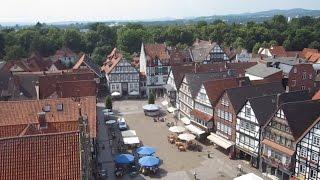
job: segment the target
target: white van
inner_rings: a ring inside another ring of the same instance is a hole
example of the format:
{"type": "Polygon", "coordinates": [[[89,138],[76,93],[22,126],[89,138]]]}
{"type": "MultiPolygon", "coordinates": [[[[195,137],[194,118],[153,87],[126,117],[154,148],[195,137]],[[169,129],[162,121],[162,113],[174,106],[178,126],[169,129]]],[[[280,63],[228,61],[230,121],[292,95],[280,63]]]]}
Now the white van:
{"type": "Polygon", "coordinates": [[[118,125],[120,130],[127,130],[127,125],[125,119],[122,117],[118,119],[118,125]]]}

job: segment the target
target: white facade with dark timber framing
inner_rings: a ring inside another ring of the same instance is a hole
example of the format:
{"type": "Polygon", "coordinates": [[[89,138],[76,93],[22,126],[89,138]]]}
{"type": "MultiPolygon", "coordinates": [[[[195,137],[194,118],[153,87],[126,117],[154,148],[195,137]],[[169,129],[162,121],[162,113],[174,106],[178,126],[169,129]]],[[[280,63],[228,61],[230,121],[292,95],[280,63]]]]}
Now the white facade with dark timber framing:
{"type": "Polygon", "coordinates": [[[168,78],[169,72],[171,67],[170,64],[170,56],[168,52],[167,47],[163,44],[143,44],[143,42],[141,46],[140,57],[140,73],[146,74],[146,80],[147,92],[145,93],[149,94],[149,92],[153,92],[157,97],[160,96],[164,96],[166,83],[168,78]]]}
{"type": "Polygon", "coordinates": [[[249,101],[248,100],[237,115],[236,128],[236,148],[247,154],[251,155],[251,161],[254,165],[256,162],[259,154],[260,140],[260,127],[254,112],[249,101]]]}
{"type": "Polygon", "coordinates": [[[184,78],[181,85],[179,89],[179,117],[181,118],[186,117],[190,119],[191,118],[190,113],[191,111],[194,107],[194,100],[192,97],[188,82],[186,78],[184,78]]]}
{"type": "Polygon", "coordinates": [[[106,73],[106,78],[107,78],[110,90],[110,93],[116,92],[120,92],[120,94],[125,95],[129,95],[136,96],[140,94],[139,81],[139,74],[138,70],[131,65],[126,59],[121,59],[115,67],[107,74],[106,73]]]}
{"type": "Polygon", "coordinates": [[[194,109],[206,115],[202,116],[206,118],[207,119],[202,119],[194,115],[191,115],[191,121],[199,126],[205,130],[209,129],[208,128],[208,123],[212,123],[210,124],[210,128],[213,127],[213,122],[208,120],[212,119],[213,115],[213,109],[210,101],[206,91],[204,85],[202,84],[200,89],[195,99],[194,104],[194,109]]]}
{"type": "Polygon", "coordinates": [[[179,92],[177,90],[177,86],[176,86],[172,70],[172,68],[169,73],[168,80],[167,78],[166,91],[166,98],[170,104],[170,106],[172,106],[178,108],[179,108],[179,104],[178,100],[179,100],[178,96],[179,92]]]}
{"type": "Polygon", "coordinates": [[[295,176],[300,179],[306,179],[319,180],[320,178],[320,158],[319,160],[320,154],[320,122],[319,122],[311,128],[307,134],[303,137],[301,141],[297,143],[296,151],[297,151],[296,155],[295,172],[295,176]]]}

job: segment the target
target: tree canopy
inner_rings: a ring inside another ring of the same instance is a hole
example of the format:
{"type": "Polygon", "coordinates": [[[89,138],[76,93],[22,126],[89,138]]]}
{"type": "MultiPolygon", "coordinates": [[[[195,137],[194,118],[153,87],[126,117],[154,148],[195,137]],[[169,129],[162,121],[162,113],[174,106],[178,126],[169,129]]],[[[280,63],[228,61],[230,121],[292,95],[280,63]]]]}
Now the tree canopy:
{"type": "Polygon", "coordinates": [[[39,23],[34,26],[16,29],[11,28],[7,28],[0,30],[0,59],[10,60],[27,57],[36,52],[43,56],[49,56],[54,55],[55,51],[63,47],[67,47],[77,53],[80,52],[91,54],[93,59],[100,65],[106,56],[115,46],[127,56],[140,51],[142,42],[149,43],[165,43],[170,46],[176,46],[182,48],[192,45],[196,38],[218,42],[225,47],[231,46],[234,48],[244,48],[251,52],[257,52],[260,46],[282,45],[288,50],[298,51],[306,47],[320,49],[320,18],[307,17],[295,18],[288,22],[286,17],[277,14],[273,18],[262,23],[249,22],[245,24],[229,24],[220,20],[209,23],[205,21],[200,21],[194,24],[176,25],[154,25],[146,26],[135,23],[129,23],[125,25],[110,27],[103,23],[96,23],[88,24],[85,29],[80,29],[76,26],[72,26],[65,28],[59,28],[39,23]]]}

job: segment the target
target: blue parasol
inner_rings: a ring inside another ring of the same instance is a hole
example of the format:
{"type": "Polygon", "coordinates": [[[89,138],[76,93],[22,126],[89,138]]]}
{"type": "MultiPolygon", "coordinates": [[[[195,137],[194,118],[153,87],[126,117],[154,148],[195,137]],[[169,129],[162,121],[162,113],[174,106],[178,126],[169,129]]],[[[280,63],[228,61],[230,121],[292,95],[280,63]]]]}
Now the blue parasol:
{"type": "Polygon", "coordinates": [[[140,166],[145,167],[151,167],[159,165],[160,161],[157,157],[151,156],[145,156],[141,158],[140,157],[139,162],[140,166]]]}
{"type": "Polygon", "coordinates": [[[155,153],[155,148],[147,146],[144,146],[139,148],[135,151],[140,155],[144,155],[142,156],[147,155],[151,155],[155,153]]]}
{"type": "Polygon", "coordinates": [[[119,154],[121,155],[117,155],[114,160],[115,163],[120,164],[129,164],[133,162],[134,162],[134,156],[130,154],[119,154]]]}

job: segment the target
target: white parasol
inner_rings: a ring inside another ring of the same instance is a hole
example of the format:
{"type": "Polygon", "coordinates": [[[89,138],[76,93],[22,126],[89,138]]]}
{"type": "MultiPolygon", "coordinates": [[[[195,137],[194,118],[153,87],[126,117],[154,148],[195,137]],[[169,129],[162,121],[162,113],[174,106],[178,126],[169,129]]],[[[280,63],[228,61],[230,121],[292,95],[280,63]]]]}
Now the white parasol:
{"type": "Polygon", "coordinates": [[[183,133],[185,134],[181,134],[177,137],[182,140],[189,141],[193,140],[197,137],[195,135],[188,133],[183,133]]]}
{"type": "Polygon", "coordinates": [[[184,127],[180,126],[173,126],[169,128],[169,131],[176,133],[181,133],[185,131],[186,129],[184,127]]]}
{"type": "Polygon", "coordinates": [[[122,94],[119,92],[114,92],[110,95],[113,96],[120,96],[122,94]]]}

